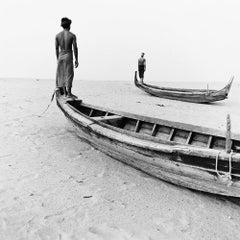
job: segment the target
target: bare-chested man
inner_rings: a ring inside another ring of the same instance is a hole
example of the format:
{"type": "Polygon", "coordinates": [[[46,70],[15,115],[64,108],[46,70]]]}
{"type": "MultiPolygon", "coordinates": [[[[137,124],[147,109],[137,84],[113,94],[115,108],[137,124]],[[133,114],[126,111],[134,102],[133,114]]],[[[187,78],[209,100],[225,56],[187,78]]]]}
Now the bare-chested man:
{"type": "Polygon", "coordinates": [[[76,37],[70,30],[71,20],[67,18],[62,18],[61,21],[61,26],[63,27],[63,31],[62,31],[56,35],[55,44],[56,52],[56,56],[58,61],[57,70],[56,80],[56,84],[58,88],[62,88],[63,90],[64,95],[68,97],[77,97],[73,95],[71,91],[73,78],[74,76],[73,57],[72,48],[74,53],[75,59],[75,68],[77,68],[79,64],[78,61],[78,51],[76,37]]]}
{"type": "Polygon", "coordinates": [[[146,59],[144,57],[145,54],[143,53],[141,53],[141,56],[138,60],[138,68],[139,76],[141,83],[143,83],[144,75],[144,73],[146,69],[146,59]]]}

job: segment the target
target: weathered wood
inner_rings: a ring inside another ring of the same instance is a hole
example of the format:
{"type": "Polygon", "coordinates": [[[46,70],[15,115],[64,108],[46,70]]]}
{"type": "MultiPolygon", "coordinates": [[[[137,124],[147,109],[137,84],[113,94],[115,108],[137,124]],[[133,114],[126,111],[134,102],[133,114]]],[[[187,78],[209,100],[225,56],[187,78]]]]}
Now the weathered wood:
{"type": "MultiPolygon", "coordinates": [[[[220,181],[212,174],[200,169],[194,169],[184,165],[180,164],[176,164],[166,161],[162,161],[159,166],[155,166],[150,164],[151,159],[147,160],[147,157],[143,156],[125,148],[124,146],[115,147],[110,144],[107,144],[103,141],[99,141],[100,139],[98,136],[95,140],[93,135],[93,139],[90,143],[96,148],[108,155],[127,164],[156,177],[164,180],[174,184],[197,190],[219,194],[238,197],[239,195],[239,183],[235,183],[229,187],[225,185],[220,181]],[[185,175],[178,173],[182,173],[180,172],[185,173],[183,172],[189,173],[185,175]],[[197,176],[202,176],[199,180],[197,176]],[[122,152],[126,152],[123,156],[122,152]]],[[[79,136],[83,137],[84,133],[79,132],[79,136]]]]}
{"type": "Polygon", "coordinates": [[[172,88],[160,87],[144,83],[139,82],[137,78],[137,72],[135,72],[134,82],[137,87],[142,90],[154,96],[170,99],[189,102],[198,103],[208,103],[223,100],[227,98],[232,84],[233,78],[231,78],[230,82],[223,88],[220,90],[209,90],[207,85],[207,89],[192,89],[172,88]]]}
{"type": "Polygon", "coordinates": [[[151,134],[151,136],[155,136],[157,131],[157,125],[156,122],[153,126],[151,134]]]}
{"type": "MultiPolygon", "coordinates": [[[[121,111],[111,110],[107,108],[99,107],[95,107],[95,109],[103,111],[107,111],[117,115],[124,116],[124,118],[131,119],[137,123],[137,119],[147,122],[153,123],[155,122],[159,127],[159,125],[164,126],[168,126],[169,128],[173,127],[177,129],[181,129],[187,131],[191,131],[194,133],[198,133],[200,137],[202,135],[200,134],[206,135],[210,135],[210,136],[214,135],[215,138],[221,137],[224,138],[226,133],[218,130],[217,129],[213,129],[205,128],[188,124],[181,123],[164,120],[158,119],[156,118],[144,117],[140,115],[132,114],[125,112],[121,111]]],[[[143,138],[147,139],[154,142],[159,142],[159,143],[163,142],[163,140],[159,138],[144,135],[143,138]]],[[[73,105],[70,104],[78,102],[77,101],[71,102],[73,101],[70,101],[67,103],[72,110],[80,114],[82,113],[77,109],[78,108],[71,106],[73,105]]],[[[240,144],[240,135],[232,133],[232,139],[233,139],[240,144]]],[[[94,107],[93,105],[81,103],[82,106],[86,108],[93,109],[94,107]]],[[[136,123],[134,123],[133,130],[131,131],[134,131],[136,123]]],[[[121,131],[121,129],[116,129],[116,131],[121,131]]],[[[174,142],[170,142],[169,144],[175,144],[174,142]]],[[[128,132],[129,135],[133,134],[130,132],[128,132]]],[[[206,146],[203,143],[202,146],[206,146]]],[[[109,127],[111,126],[107,126],[105,127],[109,127]]],[[[138,136],[141,137],[143,136],[138,136]]]]}
{"type": "MultiPolygon", "coordinates": [[[[161,119],[153,117],[144,116],[122,111],[111,109],[104,107],[94,106],[90,104],[81,103],[82,106],[86,107],[93,108],[107,112],[108,111],[117,115],[120,115],[129,118],[137,120],[135,121],[139,120],[159,125],[166,126],[173,128],[185,130],[187,131],[198,132],[202,134],[217,136],[225,138],[227,136],[226,135],[225,131],[221,131],[221,130],[204,127],[199,126],[195,125],[177,122],[166,120],[161,119]]],[[[236,140],[240,141],[240,134],[232,133],[232,139],[236,139],[236,140]]],[[[69,101],[68,100],[68,104],[73,104],[73,102],[69,101]]],[[[75,104],[78,101],[74,101],[75,104]]],[[[74,106],[73,109],[75,108],[74,106]]]]}
{"type": "Polygon", "coordinates": [[[231,136],[231,121],[230,116],[228,113],[227,118],[226,123],[227,121],[226,128],[226,147],[225,145],[226,149],[226,152],[229,153],[231,152],[232,143],[231,136]]]}
{"type": "Polygon", "coordinates": [[[207,147],[207,148],[211,148],[212,140],[213,139],[212,135],[210,135],[208,140],[207,147]]]}
{"type": "Polygon", "coordinates": [[[235,146],[236,150],[239,151],[240,151],[240,146],[235,146]]]}
{"type": "Polygon", "coordinates": [[[172,128],[170,133],[169,136],[168,141],[171,141],[172,140],[175,129],[173,128],[172,128]]]}
{"type": "Polygon", "coordinates": [[[135,127],[134,132],[139,132],[140,127],[141,123],[141,122],[142,121],[138,120],[135,127]]]}
{"type": "Polygon", "coordinates": [[[123,128],[125,130],[131,132],[135,132],[135,131],[137,120],[133,119],[130,119],[126,118],[124,122],[125,122],[123,128]]]}
{"type": "Polygon", "coordinates": [[[118,120],[124,118],[122,116],[116,115],[110,115],[106,116],[107,115],[103,116],[93,117],[90,118],[96,121],[100,121],[113,120],[118,120]]]}
{"type": "MultiPolygon", "coordinates": [[[[219,166],[225,166],[229,159],[229,154],[225,150],[221,151],[212,149],[206,147],[197,147],[190,145],[182,144],[161,140],[153,141],[157,138],[153,136],[146,136],[140,133],[119,128],[101,120],[113,116],[90,117],[80,112],[78,107],[77,111],[70,103],[64,103],[59,95],[56,102],[69,121],[72,123],[80,137],[87,141],[93,146],[110,156],[141,170],[149,174],[169,182],[182,186],[202,191],[231,196],[240,197],[240,154],[236,153],[232,153],[232,172],[233,180],[229,186],[217,177],[214,168],[214,162],[217,155],[219,166]],[[203,164],[209,162],[210,160],[212,164],[203,164]],[[201,161],[201,165],[196,164],[201,161]]],[[[179,132],[172,133],[172,137],[178,133],[180,137],[186,136],[184,132],[179,132]]],[[[133,122],[136,129],[136,119],[127,119],[133,122]]],[[[119,115],[123,122],[127,116],[123,115],[119,115]]],[[[237,142],[238,147],[238,140],[234,140],[234,144],[237,142]]],[[[109,111],[111,115],[115,111],[109,111]]],[[[157,123],[156,125],[152,130],[157,127],[157,123]]],[[[200,137],[202,133],[198,133],[200,137]]],[[[225,173],[220,171],[221,174],[225,173]]]]}
{"type": "Polygon", "coordinates": [[[93,113],[94,110],[92,108],[89,114],[89,117],[91,117],[93,113]]]}
{"type": "MultiPolygon", "coordinates": [[[[218,152],[214,150],[195,147],[193,146],[176,145],[170,141],[169,144],[171,145],[166,145],[165,142],[159,139],[155,143],[154,137],[148,136],[142,136],[137,133],[132,132],[128,132],[126,136],[126,130],[113,127],[105,124],[103,129],[100,125],[99,128],[102,129],[104,134],[108,134],[107,128],[115,134],[107,136],[110,138],[114,137],[121,141],[126,141],[129,137],[129,143],[136,142],[134,143],[144,148],[147,148],[154,151],[160,150],[158,151],[164,152],[168,154],[173,154],[174,152],[178,152],[181,154],[185,154],[191,156],[198,156],[204,159],[215,159],[218,152]]],[[[83,124],[82,120],[79,119],[80,118],[87,122],[86,116],[82,116],[77,113],[75,115],[73,108],[71,108],[70,114],[79,120],[79,123],[83,124]]],[[[228,161],[228,154],[222,151],[219,155],[219,161],[228,161]]],[[[240,162],[240,154],[235,154],[237,155],[232,155],[232,162],[240,162]]],[[[90,121],[86,124],[97,127],[97,125],[90,125],[93,123],[90,121]]],[[[101,124],[101,122],[98,123],[101,124]]]]}
{"type": "Polygon", "coordinates": [[[190,144],[191,139],[192,135],[192,131],[190,131],[188,137],[186,141],[186,144],[190,144]]]}
{"type": "Polygon", "coordinates": [[[151,136],[153,125],[152,123],[145,122],[141,122],[140,127],[138,132],[139,134],[143,134],[147,136],[151,136]]]}

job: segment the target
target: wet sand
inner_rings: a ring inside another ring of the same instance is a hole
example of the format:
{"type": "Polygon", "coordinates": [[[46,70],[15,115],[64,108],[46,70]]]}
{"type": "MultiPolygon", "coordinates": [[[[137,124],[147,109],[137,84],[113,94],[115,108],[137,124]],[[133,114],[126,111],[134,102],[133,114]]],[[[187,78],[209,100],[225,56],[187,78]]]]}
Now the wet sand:
{"type": "MultiPolygon", "coordinates": [[[[54,80],[1,79],[0,102],[1,111],[0,122],[0,239],[95,239],[200,239],[240,239],[240,201],[197,192],[182,188],[151,177],[143,173],[106,156],[79,139],[54,102],[42,117],[35,116],[43,111],[49,102],[54,86],[54,80]]],[[[233,132],[240,133],[239,84],[234,82],[228,100],[208,105],[186,103],[152,97],[135,88],[132,82],[111,82],[75,81],[73,92],[86,102],[126,111],[177,121],[206,126],[224,130],[227,112],[231,114],[233,132]]],[[[226,83],[215,83],[217,89],[226,83]]]]}

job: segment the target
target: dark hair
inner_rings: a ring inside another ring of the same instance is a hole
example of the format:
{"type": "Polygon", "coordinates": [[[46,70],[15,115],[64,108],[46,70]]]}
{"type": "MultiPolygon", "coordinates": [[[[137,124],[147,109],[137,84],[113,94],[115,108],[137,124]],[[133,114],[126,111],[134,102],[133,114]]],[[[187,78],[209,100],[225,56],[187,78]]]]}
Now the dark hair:
{"type": "Polygon", "coordinates": [[[70,27],[70,26],[72,22],[71,20],[65,17],[61,19],[61,26],[65,29],[71,28],[70,27]]]}

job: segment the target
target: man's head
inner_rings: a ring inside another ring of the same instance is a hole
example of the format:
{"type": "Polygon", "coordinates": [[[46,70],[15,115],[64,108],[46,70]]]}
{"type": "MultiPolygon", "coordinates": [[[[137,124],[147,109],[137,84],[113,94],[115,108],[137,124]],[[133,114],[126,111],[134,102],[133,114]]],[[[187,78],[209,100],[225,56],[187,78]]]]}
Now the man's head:
{"type": "Polygon", "coordinates": [[[141,57],[144,57],[145,53],[142,52],[141,55],[141,57]]]}
{"type": "Polygon", "coordinates": [[[65,17],[61,19],[61,25],[64,29],[68,29],[69,31],[70,27],[70,26],[72,22],[71,20],[65,17]]]}

